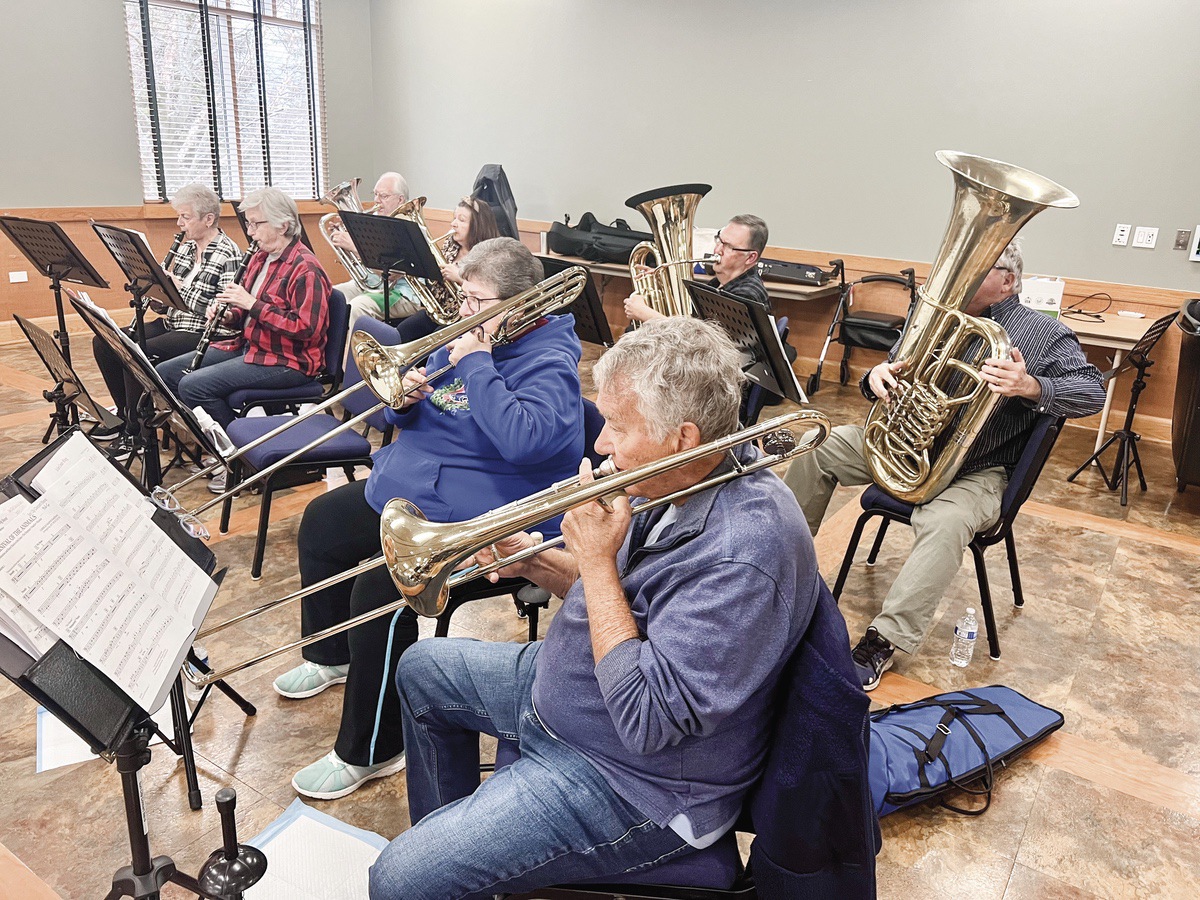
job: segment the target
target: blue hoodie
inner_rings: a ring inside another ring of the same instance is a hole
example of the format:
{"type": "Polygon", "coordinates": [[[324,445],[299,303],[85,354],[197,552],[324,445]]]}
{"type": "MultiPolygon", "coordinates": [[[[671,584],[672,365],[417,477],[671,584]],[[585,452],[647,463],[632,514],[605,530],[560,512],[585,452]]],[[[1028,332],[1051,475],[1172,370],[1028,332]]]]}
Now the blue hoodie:
{"type": "MultiPolygon", "coordinates": [[[[366,501],[379,513],[390,499],[402,497],[414,503],[430,521],[447,522],[467,520],[577,474],[584,451],[582,398],[578,367],[582,348],[574,330],[574,318],[569,314],[552,318],[511,344],[494,346],[492,353],[469,353],[450,371],[433,381],[434,393],[402,412],[388,411],[388,418],[400,428],[394,442],[374,453],[374,466],[366,487],[366,501]]],[[[448,363],[449,350],[443,347],[431,355],[425,368],[432,373],[448,363]]],[[[558,535],[559,518],[540,530],[548,536],[558,535]]]]}

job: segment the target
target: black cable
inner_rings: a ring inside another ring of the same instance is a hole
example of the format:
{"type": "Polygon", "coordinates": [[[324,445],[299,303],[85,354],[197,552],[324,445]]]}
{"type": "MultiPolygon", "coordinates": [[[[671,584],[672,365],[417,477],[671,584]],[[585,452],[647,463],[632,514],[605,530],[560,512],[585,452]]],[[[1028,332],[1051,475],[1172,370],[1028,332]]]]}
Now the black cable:
{"type": "Polygon", "coordinates": [[[1114,300],[1108,292],[1102,291],[1090,294],[1072,303],[1062,311],[1062,316],[1078,319],[1087,319],[1097,321],[1103,321],[1102,314],[1108,311],[1114,300]],[[1090,300],[1101,297],[1105,301],[1103,307],[1097,310],[1087,310],[1079,308],[1090,300]]]}

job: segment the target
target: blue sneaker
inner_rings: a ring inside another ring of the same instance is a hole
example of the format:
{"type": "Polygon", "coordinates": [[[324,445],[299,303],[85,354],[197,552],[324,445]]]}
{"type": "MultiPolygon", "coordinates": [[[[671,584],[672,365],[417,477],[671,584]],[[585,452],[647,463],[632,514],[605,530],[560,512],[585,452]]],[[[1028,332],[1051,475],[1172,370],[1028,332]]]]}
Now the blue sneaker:
{"type": "Polygon", "coordinates": [[[883,673],[892,666],[895,647],[873,627],[869,627],[865,634],[852,651],[852,657],[865,691],[870,691],[877,687],[883,673]]]}
{"type": "Polygon", "coordinates": [[[273,684],[275,691],[283,697],[294,699],[300,699],[314,696],[333,684],[346,683],[349,665],[335,666],[327,666],[305,661],[303,664],[277,677],[273,684]]]}
{"type": "Polygon", "coordinates": [[[299,794],[315,799],[327,800],[341,798],[353,792],[368,781],[397,773],[405,767],[405,754],[402,752],[392,759],[373,766],[353,766],[341,760],[334,751],[330,751],[326,756],[299,771],[292,780],[292,786],[299,794]]]}

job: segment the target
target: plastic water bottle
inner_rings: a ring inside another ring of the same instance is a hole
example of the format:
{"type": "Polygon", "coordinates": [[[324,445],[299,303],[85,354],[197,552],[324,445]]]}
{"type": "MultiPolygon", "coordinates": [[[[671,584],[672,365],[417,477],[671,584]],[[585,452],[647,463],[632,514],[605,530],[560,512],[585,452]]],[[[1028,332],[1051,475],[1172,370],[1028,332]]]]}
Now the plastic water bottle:
{"type": "MultiPolygon", "coordinates": [[[[184,678],[184,687],[185,695],[190,702],[194,704],[198,702],[204,691],[204,688],[196,686],[190,681],[184,678]]],[[[207,649],[199,645],[193,645],[193,649],[198,659],[207,666],[208,660],[208,654],[207,649]]],[[[200,671],[189,660],[185,660],[185,664],[192,673],[199,675],[200,671]]]]}
{"type": "Polygon", "coordinates": [[[970,662],[974,652],[977,634],[977,622],[974,608],[969,607],[957,623],[954,630],[954,639],[949,656],[950,661],[956,666],[965,668],[970,662]]]}

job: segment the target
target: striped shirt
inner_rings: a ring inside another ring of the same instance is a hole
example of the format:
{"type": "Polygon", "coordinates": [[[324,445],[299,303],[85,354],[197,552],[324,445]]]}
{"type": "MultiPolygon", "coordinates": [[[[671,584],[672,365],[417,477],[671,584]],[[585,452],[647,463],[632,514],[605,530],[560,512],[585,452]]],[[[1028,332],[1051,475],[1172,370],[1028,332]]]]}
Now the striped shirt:
{"type": "MultiPolygon", "coordinates": [[[[197,243],[190,240],[181,245],[172,264],[172,272],[181,282],[179,293],[191,312],[169,309],[166,314],[167,327],[171,330],[201,333],[205,330],[207,309],[214,296],[233,280],[243,253],[223,231],[218,230],[216,237],[207,245],[199,262],[199,269],[190,281],[184,279],[196,263],[197,243]]],[[[227,328],[219,328],[214,336],[217,341],[234,337],[236,332],[227,328]]]]}
{"type": "MultiPolygon", "coordinates": [[[[1002,465],[1010,474],[1018,461],[1037,418],[1041,413],[1072,418],[1091,415],[1101,410],[1106,399],[1102,375],[1086,358],[1075,332],[1055,318],[1022,305],[1016,294],[986,309],[979,317],[990,318],[1005,329],[1012,345],[1022,353],[1027,371],[1041,385],[1041,395],[1037,402],[1018,397],[1006,397],[999,403],[973,443],[958,474],[963,474],[1002,465]]],[[[867,400],[876,400],[864,375],[859,385],[867,400]]],[[[894,358],[898,344],[889,352],[889,361],[894,358]]]]}
{"type": "Polygon", "coordinates": [[[212,345],[225,351],[245,347],[244,360],[249,363],[267,366],[285,366],[313,377],[323,369],[329,319],[328,309],[331,286],[329,279],[314,254],[295,238],[278,259],[268,262],[266,253],[261,251],[252,256],[242,280],[242,285],[253,285],[265,265],[266,276],[255,303],[248,311],[234,310],[241,322],[241,335],[237,340],[212,345]]]}

